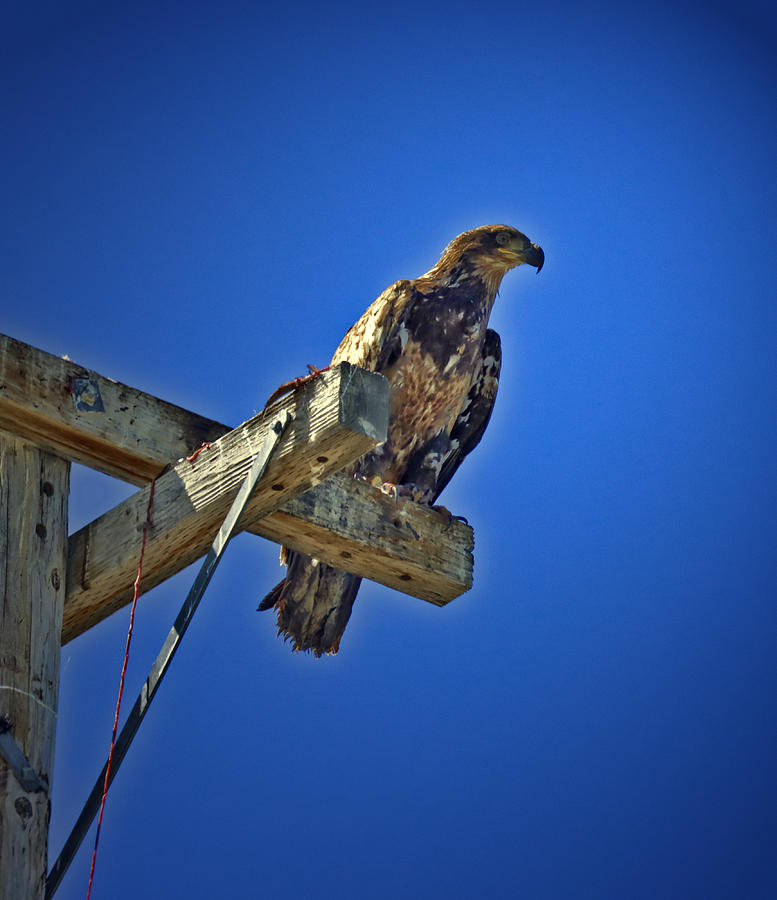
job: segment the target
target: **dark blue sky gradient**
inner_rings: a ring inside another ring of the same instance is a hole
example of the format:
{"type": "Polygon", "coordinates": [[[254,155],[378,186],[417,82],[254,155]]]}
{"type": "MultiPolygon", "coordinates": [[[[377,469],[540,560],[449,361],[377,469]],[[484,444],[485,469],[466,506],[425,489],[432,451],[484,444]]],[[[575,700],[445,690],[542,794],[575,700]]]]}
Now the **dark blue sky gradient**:
{"type": "MultiPolygon", "coordinates": [[[[426,271],[457,232],[492,221],[514,224],[546,249],[546,267],[509,273],[492,317],[505,354],[498,404],[486,438],[442,498],[476,528],[475,588],[443,610],[372,584],[363,587],[338,658],[293,656],[255,604],[280,576],[275,546],[247,535],[235,539],[108,800],[93,897],[449,898],[763,900],[777,896],[777,517],[777,178],[777,29],[766,4],[441,4],[323,5],[26,3],[12,4],[0,42],[3,136],[0,146],[2,331],[223,422],[248,419],[279,383],[327,361],[345,331],[385,285],[426,271]]],[[[126,609],[64,648],[50,851],[56,855],[106,755],[127,623],[126,609]]],[[[136,693],[194,575],[191,569],[146,596],[139,607],[127,691],[136,693]]],[[[70,526],[75,530],[132,492],[131,487],[74,467],[70,526]]],[[[62,900],[85,896],[91,846],[83,847],[59,893],[62,900]]]]}

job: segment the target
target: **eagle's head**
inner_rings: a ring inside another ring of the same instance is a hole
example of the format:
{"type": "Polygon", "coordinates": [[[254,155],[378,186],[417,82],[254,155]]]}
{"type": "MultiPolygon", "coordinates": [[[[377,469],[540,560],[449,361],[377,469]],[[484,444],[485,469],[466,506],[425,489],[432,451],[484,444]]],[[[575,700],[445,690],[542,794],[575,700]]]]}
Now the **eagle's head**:
{"type": "Polygon", "coordinates": [[[544,253],[540,247],[515,228],[504,225],[486,225],[460,234],[446,248],[440,260],[428,275],[439,278],[452,275],[456,279],[461,278],[463,272],[471,276],[480,277],[495,294],[505,273],[512,268],[524,264],[533,265],[539,272],[544,263],[544,253]]]}
{"type": "Polygon", "coordinates": [[[458,256],[499,268],[505,272],[512,268],[522,264],[536,266],[538,273],[544,264],[544,253],[540,247],[515,228],[504,225],[487,225],[462,233],[447,246],[444,256],[452,253],[458,256]]]}

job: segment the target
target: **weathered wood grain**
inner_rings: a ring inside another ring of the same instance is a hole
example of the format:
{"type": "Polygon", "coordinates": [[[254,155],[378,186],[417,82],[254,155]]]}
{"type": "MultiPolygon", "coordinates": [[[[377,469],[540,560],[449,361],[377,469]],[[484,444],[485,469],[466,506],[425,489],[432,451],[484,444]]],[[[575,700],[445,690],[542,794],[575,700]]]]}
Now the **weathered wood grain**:
{"type": "Polygon", "coordinates": [[[228,431],[229,427],[213,421],[9,337],[0,334],[0,428],[23,437],[59,455],[138,485],[147,484],[170,462],[189,455],[204,442],[216,440],[228,431]]]}
{"type": "Polygon", "coordinates": [[[27,900],[44,897],[47,862],[47,844],[59,677],[60,639],[65,580],[69,463],[14,436],[0,433],[0,713],[12,724],[12,734],[43,783],[45,790],[26,792],[0,759],[0,897],[27,900]]]}
{"type": "MultiPolygon", "coordinates": [[[[227,427],[0,334],[0,425],[66,457],[137,484],[146,484],[172,461],[188,455],[204,441],[214,441],[228,432],[227,427]],[[86,380],[86,393],[71,392],[78,378],[86,380]],[[100,393],[99,405],[89,393],[93,383],[100,393]],[[83,412],[91,403],[103,412],[83,412]]],[[[369,486],[341,477],[260,523],[254,520],[247,529],[431,602],[443,604],[472,586],[472,531],[456,521],[448,528],[444,519],[415,505],[394,501],[369,486]]],[[[128,601],[136,556],[120,522],[135,530],[143,520],[144,495],[138,495],[70,538],[68,592],[64,640],[68,640],[128,601]],[[98,590],[106,588],[105,610],[92,614],[100,605],[98,590]]],[[[144,591],[196,559],[202,551],[195,545],[167,559],[165,567],[144,577],[144,591]]],[[[358,432],[361,401],[356,390],[341,392],[343,426],[351,422],[358,432]]],[[[310,478],[313,485],[338,466],[322,467],[310,478]]],[[[138,544],[140,535],[134,530],[130,536],[138,544]]],[[[198,465],[208,457],[205,452],[198,458],[198,465]]],[[[269,412],[288,402],[281,400],[269,412]]]]}
{"type": "MultiPolygon", "coordinates": [[[[143,593],[197,559],[205,552],[222,521],[262,441],[281,409],[288,409],[294,417],[244,513],[244,521],[261,519],[290,499],[317,484],[385,439],[388,413],[388,384],[383,377],[343,363],[215,442],[191,464],[185,459],[157,479],[141,585],[143,593]]],[[[131,600],[149,491],[148,486],[69,538],[67,585],[62,641],[67,642],[131,600]]]]}
{"type": "Polygon", "coordinates": [[[317,558],[324,562],[440,606],[449,602],[472,586],[473,532],[468,525],[408,501],[397,501],[370,485],[337,472],[318,486],[293,499],[267,518],[247,523],[247,530],[317,558]]]}

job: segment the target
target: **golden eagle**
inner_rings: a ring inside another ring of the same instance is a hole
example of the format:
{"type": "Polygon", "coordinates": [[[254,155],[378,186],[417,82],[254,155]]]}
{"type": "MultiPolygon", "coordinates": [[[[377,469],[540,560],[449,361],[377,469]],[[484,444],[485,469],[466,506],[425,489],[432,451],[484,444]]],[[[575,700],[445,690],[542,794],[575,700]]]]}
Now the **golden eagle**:
{"type": "MultiPolygon", "coordinates": [[[[357,461],[351,472],[401,497],[432,505],[466,456],[479,443],[490,417],[497,391],[501,357],[500,336],[486,325],[502,279],[507,271],[522,264],[534,265],[539,273],[544,261],[543,250],[514,228],[502,225],[486,225],[461,234],[448,245],[437,264],[415,280],[400,280],[386,289],[345,335],[333,357],[332,365],[345,361],[385,375],[390,385],[388,439],[357,461]]],[[[279,633],[293,640],[295,650],[312,650],[316,656],[337,651],[362,579],[285,548],[281,552],[288,565],[286,577],[263,600],[258,609],[276,608],[279,633]]]]}

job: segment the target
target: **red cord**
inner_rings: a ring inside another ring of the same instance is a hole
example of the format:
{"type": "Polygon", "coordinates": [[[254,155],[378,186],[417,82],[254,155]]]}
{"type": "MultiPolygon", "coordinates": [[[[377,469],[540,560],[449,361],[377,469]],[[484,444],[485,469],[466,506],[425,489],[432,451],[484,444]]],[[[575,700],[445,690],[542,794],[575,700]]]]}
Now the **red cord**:
{"type": "Polygon", "coordinates": [[[100,808],[91,863],[90,874],[86,899],[89,900],[91,892],[94,875],[97,852],[104,809],[106,801],[116,739],[120,709],[124,687],[125,676],[128,664],[130,645],[134,624],[134,619],[142,573],[142,568],[148,532],[151,525],[151,513],[156,483],[154,479],[151,483],[145,523],[143,527],[142,539],[137,577],[134,583],[134,591],[130,615],[130,619],[126,642],[125,654],[122,668],[111,741],[100,808]]]}
{"type": "Polygon", "coordinates": [[[185,459],[191,463],[194,463],[197,458],[202,451],[210,449],[212,443],[206,441],[190,456],[185,459]]]}

